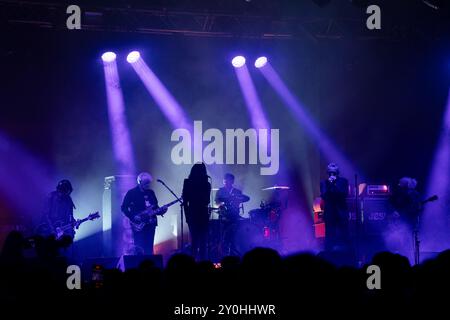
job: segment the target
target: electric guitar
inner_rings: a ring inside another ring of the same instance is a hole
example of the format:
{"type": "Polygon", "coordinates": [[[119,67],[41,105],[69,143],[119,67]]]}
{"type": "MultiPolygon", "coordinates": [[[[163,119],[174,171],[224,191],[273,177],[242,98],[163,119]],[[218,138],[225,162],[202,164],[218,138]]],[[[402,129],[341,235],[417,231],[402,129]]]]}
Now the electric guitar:
{"type": "Polygon", "coordinates": [[[436,195],[434,195],[421,202],[422,207],[425,204],[429,202],[432,202],[438,200],[438,196],[436,195]]]}
{"type": "Polygon", "coordinates": [[[178,200],[175,200],[171,202],[156,209],[149,207],[143,211],[135,214],[130,220],[130,224],[133,230],[136,231],[142,231],[143,228],[148,224],[156,223],[156,216],[159,215],[163,216],[165,213],[166,209],[178,202],[178,200]]]}
{"type": "Polygon", "coordinates": [[[77,231],[81,224],[87,221],[91,221],[100,218],[99,212],[95,212],[90,214],[86,217],[82,219],[79,219],[70,223],[63,224],[60,220],[53,223],[53,228],[47,223],[43,223],[36,228],[36,234],[43,235],[54,235],[57,240],[61,238],[64,234],[74,237],[76,229],[77,231]]]}
{"type": "MultiPolygon", "coordinates": [[[[392,225],[398,225],[400,219],[402,215],[397,211],[393,211],[392,215],[390,215],[389,220],[392,225]]],[[[421,200],[419,204],[420,206],[420,210],[423,210],[425,204],[435,201],[439,199],[437,195],[434,195],[422,201],[421,200]]]]}

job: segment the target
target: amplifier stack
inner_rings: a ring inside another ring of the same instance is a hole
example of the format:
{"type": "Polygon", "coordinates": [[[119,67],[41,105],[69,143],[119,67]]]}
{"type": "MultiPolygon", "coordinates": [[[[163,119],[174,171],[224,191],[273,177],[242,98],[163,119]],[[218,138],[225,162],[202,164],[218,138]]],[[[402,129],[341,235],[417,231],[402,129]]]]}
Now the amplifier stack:
{"type": "MultiPolygon", "coordinates": [[[[359,222],[361,235],[370,236],[379,236],[385,231],[388,226],[389,218],[394,211],[389,201],[390,189],[388,185],[368,185],[362,184],[359,188],[359,194],[357,198],[354,195],[347,198],[347,203],[349,214],[348,218],[350,223],[350,234],[355,237],[357,230],[357,211],[357,206],[359,210],[359,222]]],[[[323,215],[321,203],[321,199],[317,198],[314,202],[314,220],[315,234],[316,238],[321,238],[325,237],[326,231],[326,227],[323,220],[323,215]]]]}

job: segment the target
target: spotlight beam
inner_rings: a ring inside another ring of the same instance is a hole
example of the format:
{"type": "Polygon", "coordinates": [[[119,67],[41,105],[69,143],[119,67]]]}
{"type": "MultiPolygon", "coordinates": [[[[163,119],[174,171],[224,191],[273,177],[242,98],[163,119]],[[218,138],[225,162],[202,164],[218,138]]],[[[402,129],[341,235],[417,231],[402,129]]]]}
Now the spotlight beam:
{"type": "Polygon", "coordinates": [[[259,69],[265,78],[278,94],[290,110],[299,123],[304,127],[306,131],[317,144],[321,153],[325,156],[328,161],[332,161],[338,163],[344,173],[349,174],[357,172],[354,167],[332,143],[329,139],[319,128],[312,118],[301,104],[288,88],[278,74],[271,65],[269,61],[267,64],[259,69]]]}
{"type": "Polygon", "coordinates": [[[107,97],[108,113],[112,138],[113,150],[119,174],[135,174],[135,168],[134,155],[132,146],[128,127],[126,122],[125,111],[125,107],[116,61],[113,60],[109,62],[105,61],[103,62],[104,66],[105,82],[107,97]]]}
{"type": "MultiPolygon", "coordinates": [[[[46,198],[48,190],[54,189],[55,179],[55,174],[47,163],[43,162],[39,158],[10,136],[0,130],[0,193],[2,196],[16,213],[20,213],[24,217],[38,219],[40,212],[35,210],[42,207],[42,200],[46,198]]],[[[7,212],[1,212],[2,215],[7,212]]]]}
{"type": "Polygon", "coordinates": [[[141,57],[131,65],[140,78],[143,82],[146,88],[158,105],[165,116],[169,121],[173,128],[185,128],[192,132],[193,128],[183,109],[176,100],[170,93],[164,85],[152,71],[141,57]]]}
{"type": "Polygon", "coordinates": [[[443,119],[441,133],[434,157],[432,170],[427,183],[427,196],[438,195],[439,199],[436,203],[430,203],[425,206],[421,225],[421,238],[423,238],[423,250],[430,251],[435,251],[447,249],[450,244],[450,237],[448,234],[448,227],[446,223],[450,205],[450,186],[449,182],[450,172],[450,89],[448,95],[445,113],[443,119]]]}
{"type": "Polygon", "coordinates": [[[269,124],[263,110],[262,105],[253,82],[251,78],[250,74],[246,65],[242,66],[242,67],[234,69],[240,85],[241,91],[244,97],[248,111],[249,111],[252,124],[254,128],[259,129],[270,129],[269,124]]]}
{"type": "MultiPolygon", "coordinates": [[[[264,111],[259,97],[248,69],[245,64],[243,67],[234,69],[240,85],[241,90],[245,100],[247,108],[250,114],[250,118],[253,126],[258,129],[265,128],[269,129],[270,126],[264,111]]],[[[313,193],[313,189],[308,181],[312,180],[310,170],[307,170],[307,162],[302,158],[299,162],[305,177],[304,182],[304,188],[307,194],[307,200],[310,205],[312,205],[313,193]]],[[[279,177],[283,180],[286,179],[285,172],[281,171],[281,176],[279,177]]],[[[268,141],[267,150],[270,150],[270,141],[268,141]]],[[[282,169],[285,166],[281,165],[282,169]]]]}

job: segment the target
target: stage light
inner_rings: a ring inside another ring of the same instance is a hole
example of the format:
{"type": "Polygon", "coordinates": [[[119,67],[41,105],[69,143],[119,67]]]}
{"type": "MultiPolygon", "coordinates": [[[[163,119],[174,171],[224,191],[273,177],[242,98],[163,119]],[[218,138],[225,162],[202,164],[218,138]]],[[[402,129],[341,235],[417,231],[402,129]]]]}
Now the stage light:
{"type": "Polygon", "coordinates": [[[115,60],[116,58],[116,54],[113,52],[106,52],[104,53],[103,53],[101,57],[104,62],[111,62],[115,60]]]}
{"type": "Polygon", "coordinates": [[[140,53],[137,51],[133,51],[129,53],[127,57],[127,62],[131,63],[135,63],[140,57],[140,53]]]}
{"type": "Polygon", "coordinates": [[[245,57],[241,56],[237,56],[232,59],[232,64],[235,68],[239,68],[245,65],[246,60],[245,57]]]}
{"type": "Polygon", "coordinates": [[[267,57],[263,56],[258,58],[257,58],[254,65],[255,65],[256,68],[260,68],[264,67],[267,63],[267,57]]]}

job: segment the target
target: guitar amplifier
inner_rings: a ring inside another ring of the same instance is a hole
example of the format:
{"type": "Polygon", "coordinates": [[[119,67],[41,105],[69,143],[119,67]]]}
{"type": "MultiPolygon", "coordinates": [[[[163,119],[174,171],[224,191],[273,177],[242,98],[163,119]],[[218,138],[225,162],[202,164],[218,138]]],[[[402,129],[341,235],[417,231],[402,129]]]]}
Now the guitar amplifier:
{"type": "Polygon", "coordinates": [[[394,210],[390,204],[389,199],[384,197],[383,198],[375,197],[366,197],[361,203],[362,221],[363,229],[365,234],[370,236],[373,235],[380,235],[387,229],[389,221],[389,216],[391,216],[394,210]]]}
{"type": "MultiPolygon", "coordinates": [[[[372,236],[376,235],[377,236],[382,234],[388,226],[389,217],[392,213],[393,209],[387,197],[380,197],[377,196],[373,197],[358,198],[358,208],[361,215],[360,218],[361,232],[365,235],[372,236]]],[[[347,205],[349,213],[349,223],[350,233],[353,237],[356,234],[357,222],[355,198],[347,198],[347,205]]]]}
{"type": "Polygon", "coordinates": [[[366,192],[367,196],[372,197],[380,196],[383,197],[383,196],[386,197],[390,195],[391,194],[390,189],[391,188],[387,185],[367,185],[366,188],[366,192]]]}
{"type": "MultiPolygon", "coordinates": [[[[389,221],[389,216],[391,216],[394,211],[389,201],[389,198],[385,197],[373,196],[375,197],[362,197],[358,199],[358,204],[355,199],[356,198],[348,197],[346,201],[348,211],[349,229],[349,233],[351,237],[355,237],[357,234],[358,225],[357,224],[357,205],[360,213],[360,235],[373,236],[380,236],[387,229],[389,221]]],[[[325,236],[325,226],[321,217],[322,212],[314,212],[314,219],[315,235],[317,239],[325,236]]]]}

